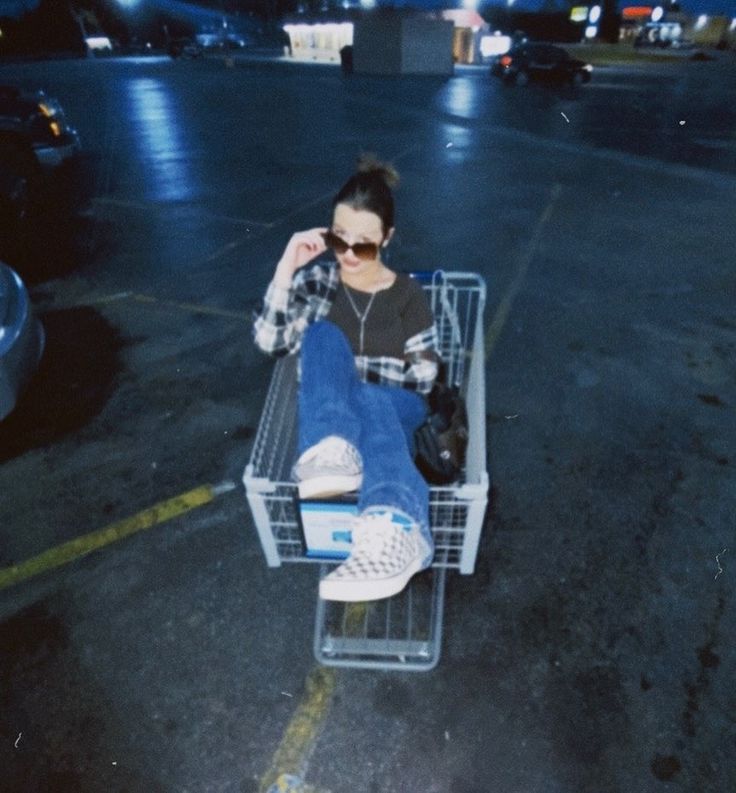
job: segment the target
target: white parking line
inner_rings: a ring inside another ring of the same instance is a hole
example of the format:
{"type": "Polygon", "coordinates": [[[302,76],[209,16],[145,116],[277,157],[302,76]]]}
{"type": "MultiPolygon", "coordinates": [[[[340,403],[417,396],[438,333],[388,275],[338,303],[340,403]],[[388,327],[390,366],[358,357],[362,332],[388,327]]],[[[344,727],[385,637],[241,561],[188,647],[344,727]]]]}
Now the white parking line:
{"type": "Polygon", "coordinates": [[[485,336],[485,343],[486,359],[490,358],[512,308],[513,302],[524,281],[531,263],[536,253],[544,231],[552,215],[562,190],[562,185],[555,183],[553,187],[547,204],[535,226],[529,242],[520,256],[515,274],[503,295],[485,336]]]}
{"type": "Polygon", "coordinates": [[[703,147],[729,151],[736,151],[736,139],[704,139],[700,138],[693,141],[696,144],[703,147]]]}
{"type": "Polygon", "coordinates": [[[575,142],[556,140],[524,130],[488,124],[475,125],[463,117],[447,113],[447,117],[451,118],[453,123],[465,127],[473,126],[477,131],[515,145],[524,144],[572,155],[576,158],[583,156],[596,160],[623,165],[628,169],[637,168],[654,174],[663,178],[678,178],[706,184],[710,187],[719,187],[732,190],[736,187],[736,174],[697,167],[654,158],[616,149],[602,148],[580,141],[575,142]]]}

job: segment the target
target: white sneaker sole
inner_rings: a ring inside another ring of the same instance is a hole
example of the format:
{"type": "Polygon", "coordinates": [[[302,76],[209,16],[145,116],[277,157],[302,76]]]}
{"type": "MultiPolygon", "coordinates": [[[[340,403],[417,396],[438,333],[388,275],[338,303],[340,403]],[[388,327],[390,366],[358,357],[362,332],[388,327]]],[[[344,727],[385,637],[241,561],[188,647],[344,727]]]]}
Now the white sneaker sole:
{"type": "Polygon", "coordinates": [[[421,559],[415,559],[407,568],[400,573],[390,577],[379,579],[368,579],[358,580],[325,578],[319,582],[319,596],[322,600],[349,602],[361,602],[385,599],[400,593],[406,586],[411,578],[423,569],[421,559]]]}
{"type": "Polygon", "coordinates": [[[306,499],[329,498],[358,490],[362,483],[362,474],[355,475],[335,475],[319,477],[303,480],[298,483],[298,490],[300,498],[306,499]]]}

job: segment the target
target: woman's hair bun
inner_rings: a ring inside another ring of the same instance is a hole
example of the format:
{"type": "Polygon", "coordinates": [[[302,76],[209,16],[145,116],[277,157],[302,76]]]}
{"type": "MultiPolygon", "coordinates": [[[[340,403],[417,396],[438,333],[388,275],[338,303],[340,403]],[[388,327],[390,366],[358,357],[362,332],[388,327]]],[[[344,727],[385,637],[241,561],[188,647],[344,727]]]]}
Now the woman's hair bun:
{"type": "Polygon", "coordinates": [[[359,156],[357,167],[357,172],[363,174],[374,174],[382,179],[389,188],[393,188],[399,183],[399,175],[396,169],[390,163],[384,162],[379,159],[372,153],[364,153],[359,156]]]}

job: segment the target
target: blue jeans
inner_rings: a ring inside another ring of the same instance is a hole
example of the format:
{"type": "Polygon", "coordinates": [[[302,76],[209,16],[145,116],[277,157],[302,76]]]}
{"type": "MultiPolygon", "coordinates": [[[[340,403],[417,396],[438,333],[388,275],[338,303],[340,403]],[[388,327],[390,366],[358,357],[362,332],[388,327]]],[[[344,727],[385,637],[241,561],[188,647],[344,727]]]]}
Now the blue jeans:
{"type": "Polygon", "coordinates": [[[363,482],[359,496],[358,509],[360,513],[372,508],[389,508],[405,514],[415,522],[431,551],[433,546],[429,525],[429,487],[413,463],[413,434],[425,419],[427,410],[424,399],[416,393],[402,388],[364,383],[358,377],[353,353],[343,332],[331,321],[323,320],[310,325],[305,332],[301,348],[301,379],[299,391],[299,455],[329,435],[337,435],[355,446],[361,454],[363,465],[363,482]]]}

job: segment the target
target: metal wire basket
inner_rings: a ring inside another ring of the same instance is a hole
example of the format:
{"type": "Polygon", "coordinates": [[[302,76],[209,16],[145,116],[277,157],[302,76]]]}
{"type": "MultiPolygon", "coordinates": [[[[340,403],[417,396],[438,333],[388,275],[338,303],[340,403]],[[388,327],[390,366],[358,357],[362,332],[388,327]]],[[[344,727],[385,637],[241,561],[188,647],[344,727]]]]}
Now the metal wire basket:
{"type": "MultiPolygon", "coordinates": [[[[323,664],[412,670],[431,669],[438,661],[441,642],[445,571],[453,568],[466,575],[474,570],[487,501],[489,480],[486,465],[485,378],[483,315],[485,300],[485,281],[476,273],[437,271],[415,275],[425,289],[434,314],[439,343],[439,351],[445,365],[449,382],[459,387],[465,399],[468,414],[469,436],[465,465],[457,482],[447,486],[430,488],[430,527],[436,544],[432,569],[414,577],[404,592],[394,598],[370,604],[335,604],[318,600],[315,631],[315,655],[323,664]]],[[[322,576],[327,568],[324,561],[307,556],[299,516],[297,488],[290,475],[296,452],[297,362],[294,355],[277,360],[273,373],[251,455],[243,477],[248,502],[267,564],[274,568],[286,563],[320,563],[322,576]]]]}

